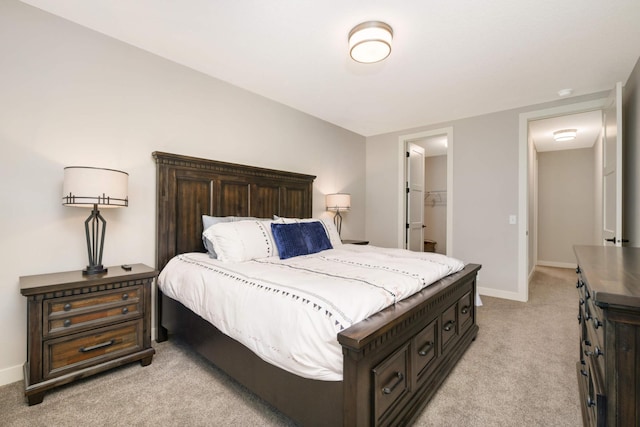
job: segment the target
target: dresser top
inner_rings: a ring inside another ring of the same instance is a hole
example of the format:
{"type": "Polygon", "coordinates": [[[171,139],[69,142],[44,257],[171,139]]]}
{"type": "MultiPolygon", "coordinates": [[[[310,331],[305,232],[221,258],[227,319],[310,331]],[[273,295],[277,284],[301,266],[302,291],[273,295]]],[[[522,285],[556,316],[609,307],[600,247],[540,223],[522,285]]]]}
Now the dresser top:
{"type": "Polygon", "coordinates": [[[578,264],[583,276],[588,283],[595,303],[599,305],[616,305],[640,308],[640,248],[603,246],[574,246],[574,251],[578,260],[578,264]]]}
{"type": "Polygon", "coordinates": [[[88,275],[83,274],[81,270],[26,276],[21,276],[19,280],[21,292],[24,296],[39,294],[43,292],[49,292],[61,289],[70,289],[89,286],[93,286],[127,280],[133,280],[153,277],[158,274],[155,269],[144,264],[131,264],[131,270],[127,271],[120,266],[109,266],[107,273],[88,275]]]}

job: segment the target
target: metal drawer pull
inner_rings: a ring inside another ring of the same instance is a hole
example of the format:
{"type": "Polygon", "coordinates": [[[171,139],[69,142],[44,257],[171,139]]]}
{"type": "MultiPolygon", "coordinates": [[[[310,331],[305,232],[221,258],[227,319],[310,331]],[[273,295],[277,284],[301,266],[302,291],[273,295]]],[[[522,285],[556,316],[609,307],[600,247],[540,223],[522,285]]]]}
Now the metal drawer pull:
{"type": "Polygon", "coordinates": [[[469,313],[470,305],[468,305],[463,307],[462,306],[461,312],[462,314],[466,314],[469,313]]]}
{"type": "Polygon", "coordinates": [[[588,397],[587,400],[587,406],[589,407],[596,406],[596,404],[594,400],[590,397],[588,397]]]}
{"type": "Polygon", "coordinates": [[[122,300],[127,300],[129,296],[127,295],[129,294],[125,293],[122,295],[122,300]]]}
{"type": "Polygon", "coordinates": [[[419,355],[422,356],[426,356],[432,349],[434,345],[434,342],[430,341],[428,341],[418,352],[419,355]]]}
{"type": "Polygon", "coordinates": [[[72,307],[70,303],[67,303],[63,306],[63,310],[66,311],[70,311],[72,307]]]}
{"type": "Polygon", "coordinates": [[[385,386],[382,390],[383,394],[391,394],[398,385],[403,382],[404,378],[404,376],[401,372],[397,372],[395,381],[393,384],[385,386]]]}
{"type": "Polygon", "coordinates": [[[455,324],[455,321],[453,320],[451,320],[444,324],[443,329],[446,331],[451,331],[451,330],[455,324]]]}
{"type": "Polygon", "coordinates": [[[89,352],[95,350],[113,345],[116,341],[112,339],[111,340],[88,347],[83,347],[79,349],[79,351],[84,353],[89,352]]]}
{"type": "Polygon", "coordinates": [[[602,322],[600,322],[597,318],[593,318],[594,327],[597,329],[601,326],[602,326],[602,322]]]}
{"type": "Polygon", "coordinates": [[[600,348],[596,346],[594,353],[595,357],[604,355],[604,353],[600,348]]]}
{"type": "Polygon", "coordinates": [[[122,314],[127,314],[129,310],[128,309],[127,307],[123,307],[122,310],[122,314]]]}
{"type": "Polygon", "coordinates": [[[68,327],[71,326],[71,322],[72,323],[70,319],[66,319],[65,321],[64,319],[63,325],[64,327],[68,327]]]}

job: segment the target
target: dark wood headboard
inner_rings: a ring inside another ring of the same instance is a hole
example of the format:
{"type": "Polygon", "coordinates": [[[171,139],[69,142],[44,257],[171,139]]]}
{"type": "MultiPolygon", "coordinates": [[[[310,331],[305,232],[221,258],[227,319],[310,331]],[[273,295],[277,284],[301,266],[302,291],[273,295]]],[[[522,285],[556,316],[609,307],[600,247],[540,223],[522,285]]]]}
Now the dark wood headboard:
{"type": "Polygon", "coordinates": [[[204,252],[201,236],[202,232],[202,215],[221,216],[250,216],[264,218],[271,218],[275,215],[287,217],[307,218],[312,216],[312,205],[313,183],[315,176],[248,166],[160,152],[153,152],[157,167],[157,237],[156,269],[161,270],[173,256],[187,252],[204,252]]]}

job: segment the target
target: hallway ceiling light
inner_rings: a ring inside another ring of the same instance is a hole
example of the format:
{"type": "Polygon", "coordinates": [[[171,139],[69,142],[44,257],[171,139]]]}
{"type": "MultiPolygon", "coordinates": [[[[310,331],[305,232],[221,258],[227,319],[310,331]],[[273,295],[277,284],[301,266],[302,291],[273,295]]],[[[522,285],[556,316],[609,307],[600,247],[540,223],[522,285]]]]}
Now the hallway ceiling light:
{"type": "Polygon", "coordinates": [[[554,132],[553,135],[555,141],[558,142],[567,141],[572,140],[576,138],[577,130],[575,129],[565,129],[563,130],[559,130],[554,132]]]}
{"type": "Polygon", "coordinates": [[[388,24],[377,21],[369,21],[360,24],[353,28],[348,35],[350,55],[355,61],[362,63],[373,63],[381,61],[389,56],[391,52],[391,44],[393,36],[393,30],[388,24]]]}

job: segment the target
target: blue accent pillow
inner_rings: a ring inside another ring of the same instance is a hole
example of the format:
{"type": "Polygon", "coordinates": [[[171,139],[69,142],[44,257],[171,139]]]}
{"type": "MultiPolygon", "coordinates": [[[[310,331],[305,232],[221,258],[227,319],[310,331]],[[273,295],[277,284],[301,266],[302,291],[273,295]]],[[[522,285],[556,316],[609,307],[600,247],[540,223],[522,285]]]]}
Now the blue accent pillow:
{"type": "Polygon", "coordinates": [[[282,224],[272,223],[271,226],[272,232],[278,251],[280,259],[285,259],[297,256],[308,254],[307,244],[306,243],[299,223],[288,224],[282,224]]]}
{"type": "Polygon", "coordinates": [[[310,254],[333,248],[329,239],[326,231],[322,223],[318,221],[312,222],[303,222],[299,223],[303,237],[307,246],[308,252],[310,254]]]}

